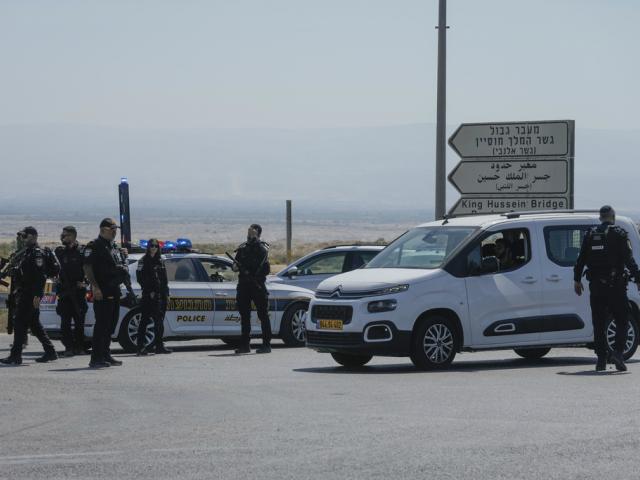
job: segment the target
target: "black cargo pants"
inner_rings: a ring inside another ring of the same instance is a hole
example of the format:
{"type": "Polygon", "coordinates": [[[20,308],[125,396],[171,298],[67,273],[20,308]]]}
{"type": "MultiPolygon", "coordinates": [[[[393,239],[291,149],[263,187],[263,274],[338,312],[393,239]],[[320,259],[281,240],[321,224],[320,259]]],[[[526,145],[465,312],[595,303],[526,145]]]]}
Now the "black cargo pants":
{"type": "Polygon", "coordinates": [[[607,336],[608,321],[611,315],[615,321],[616,327],[615,352],[624,353],[627,337],[628,328],[629,306],[626,281],[623,279],[613,282],[605,278],[592,278],[589,284],[594,335],[595,351],[598,357],[605,357],[609,350],[607,336]]]}
{"type": "Polygon", "coordinates": [[[120,298],[109,298],[98,301],[94,301],[95,324],[93,330],[91,362],[103,362],[111,356],[110,349],[111,337],[115,330],[119,317],[120,298]]]}
{"type": "Polygon", "coordinates": [[[33,296],[28,295],[26,296],[19,296],[16,300],[16,309],[14,319],[14,338],[10,356],[16,358],[21,358],[23,345],[28,329],[30,329],[32,334],[39,340],[44,349],[45,353],[55,353],[55,349],[50,339],[44,330],[39,318],[40,309],[35,309],[33,305],[33,296]]]}
{"type": "Polygon", "coordinates": [[[238,283],[236,300],[241,319],[242,345],[249,345],[250,341],[252,301],[256,308],[258,317],[261,322],[262,338],[263,344],[270,345],[272,335],[270,321],[268,311],[268,293],[264,283],[252,281],[243,281],[238,283]]]}

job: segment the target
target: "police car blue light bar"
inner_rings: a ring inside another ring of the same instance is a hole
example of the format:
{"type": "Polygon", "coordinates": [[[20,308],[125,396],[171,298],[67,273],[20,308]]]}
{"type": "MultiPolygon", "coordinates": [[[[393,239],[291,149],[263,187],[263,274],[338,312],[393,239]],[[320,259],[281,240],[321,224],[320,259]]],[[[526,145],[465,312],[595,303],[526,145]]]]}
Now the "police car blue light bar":
{"type": "Polygon", "coordinates": [[[166,250],[175,250],[177,247],[176,243],[172,241],[165,241],[163,249],[166,250]]]}
{"type": "Polygon", "coordinates": [[[178,247],[183,248],[192,248],[192,243],[190,239],[184,238],[178,238],[176,241],[178,247]]]}
{"type": "Polygon", "coordinates": [[[148,240],[139,240],[139,243],[140,247],[145,248],[147,248],[148,244],[148,240]]]}

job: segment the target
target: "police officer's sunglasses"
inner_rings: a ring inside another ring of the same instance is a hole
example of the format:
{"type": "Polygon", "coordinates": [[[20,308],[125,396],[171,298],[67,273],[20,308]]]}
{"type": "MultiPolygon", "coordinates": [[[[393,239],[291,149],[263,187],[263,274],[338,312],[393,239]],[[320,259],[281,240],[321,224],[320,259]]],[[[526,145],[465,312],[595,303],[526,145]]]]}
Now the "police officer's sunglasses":
{"type": "Polygon", "coordinates": [[[156,249],[160,247],[159,246],[158,244],[149,244],[148,247],[149,249],[156,248],[156,249]]]}

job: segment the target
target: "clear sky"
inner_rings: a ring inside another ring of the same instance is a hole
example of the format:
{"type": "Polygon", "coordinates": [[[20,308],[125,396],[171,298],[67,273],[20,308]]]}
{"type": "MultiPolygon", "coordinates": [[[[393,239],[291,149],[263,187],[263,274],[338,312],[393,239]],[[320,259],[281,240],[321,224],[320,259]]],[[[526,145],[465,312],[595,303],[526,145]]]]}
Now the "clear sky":
{"type": "MultiPolygon", "coordinates": [[[[375,126],[435,122],[437,0],[0,0],[0,125],[62,123],[155,128],[375,126]]],[[[640,95],[639,90],[640,0],[448,0],[448,123],[510,120],[575,119],[579,128],[640,129],[640,95]]]]}

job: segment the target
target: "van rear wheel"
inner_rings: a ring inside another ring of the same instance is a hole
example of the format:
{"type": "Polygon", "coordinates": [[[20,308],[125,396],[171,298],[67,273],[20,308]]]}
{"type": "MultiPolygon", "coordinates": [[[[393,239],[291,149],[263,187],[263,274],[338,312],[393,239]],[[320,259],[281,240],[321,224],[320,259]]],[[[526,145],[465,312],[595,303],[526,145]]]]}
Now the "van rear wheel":
{"type": "MultiPolygon", "coordinates": [[[[640,335],[638,323],[633,313],[629,313],[627,337],[625,344],[623,355],[625,361],[631,358],[635,353],[638,347],[640,335]]],[[[609,348],[610,351],[614,351],[615,347],[616,324],[614,320],[610,319],[607,325],[607,329],[606,331],[609,348]]]]}
{"type": "Polygon", "coordinates": [[[449,319],[438,315],[434,315],[422,322],[417,326],[413,336],[410,357],[415,366],[421,370],[445,369],[449,367],[456,355],[456,349],[459,344],[459,340],[457,330],[449,319]]]}
{"type": "Polygon", "coordinates": [[[523,358],[533,360],[542,358],[550,352],[551,348],[523,348],[521,349],[517,348],[513,350],[516,354],[523,358]]]}

